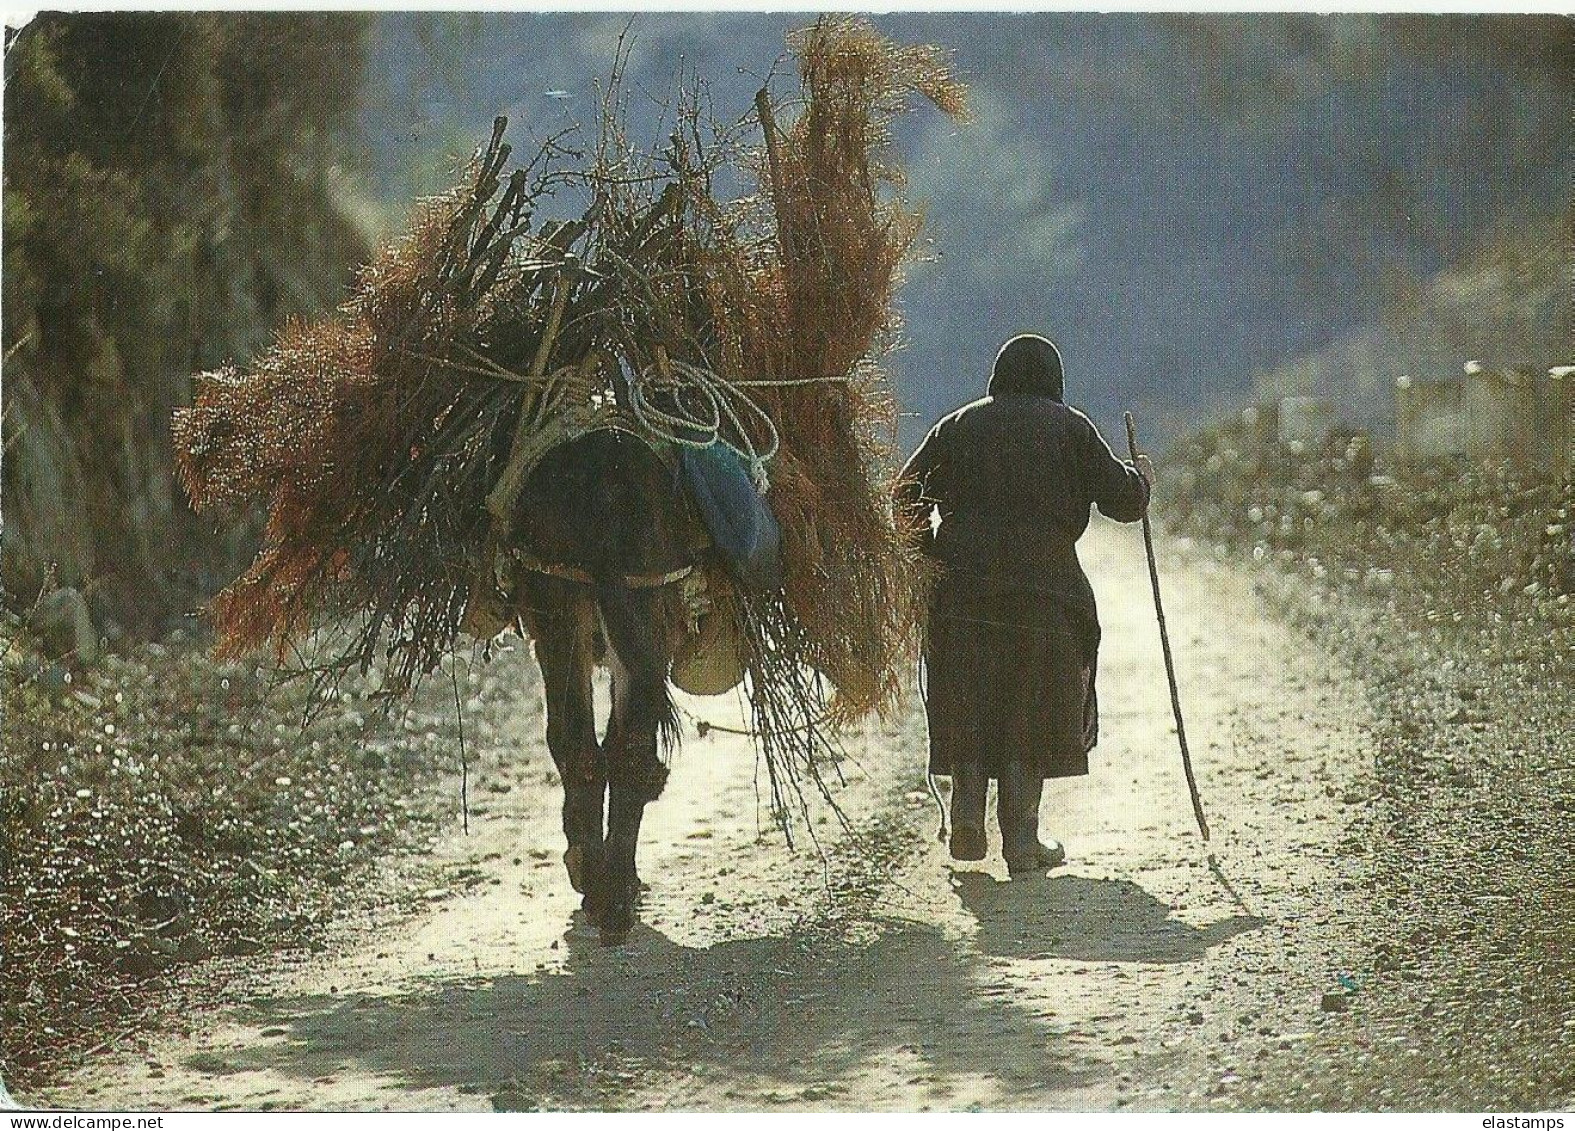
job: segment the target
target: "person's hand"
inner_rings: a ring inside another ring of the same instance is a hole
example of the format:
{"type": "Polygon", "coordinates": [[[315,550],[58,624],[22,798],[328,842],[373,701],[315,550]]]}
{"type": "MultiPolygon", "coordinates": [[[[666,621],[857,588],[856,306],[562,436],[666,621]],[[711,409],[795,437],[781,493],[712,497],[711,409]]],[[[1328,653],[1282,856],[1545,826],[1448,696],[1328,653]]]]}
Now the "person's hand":
{"type": "Polygon", "coordinates": [[[1152,492],[1156,482],[1155,469],[1149,456],[1145,454],[1139,454],[1136,459],[1136,467],[1152,492]]]}

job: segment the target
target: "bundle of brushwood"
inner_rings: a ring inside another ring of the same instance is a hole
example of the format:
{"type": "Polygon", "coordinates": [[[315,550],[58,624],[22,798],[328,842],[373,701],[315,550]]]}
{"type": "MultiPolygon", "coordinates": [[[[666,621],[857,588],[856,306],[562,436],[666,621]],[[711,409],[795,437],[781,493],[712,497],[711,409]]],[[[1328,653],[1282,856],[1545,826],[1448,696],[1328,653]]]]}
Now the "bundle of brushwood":
{"type": "Polygon", "coordinates": [[[896,47],[859,19],[823,18],[788,40],[800,77],[799,98],[779,108],[763,90],[752,113],[725,127],[710,119],[703,87],[678,93],[671,108],[675,128],[659,151],[642,155],[626,139],[627,100],[615,69],[590,140],[559,134],[511,172],[503,119],[453,191],[419,205],[408,231],[365,267],[353,296],[332,318],[285,328],[247,374],[228,369],[200,376],[195,403],[174,421],[181,476],[194,507],[265,505],[265,542],[256,562],[214,602],[220,650],[228,655],[271,645],[282,661],[320,626],[338,644],[310,664],[322,676],[386,660],[385,685],[400,691],[434,670],[467,629],[489,633],[508,578],[495,564],[509,543],[508,509],[528,473],[551,446],[598,428],[624,428],[658,445],[727,443],[742,453],[782,530],[783,588],[738,594],[750,694],[763,747],[812,759],[821,719],[845,720],[891,703],[920,622],[925,574],[890,499],[894,407],[880,362],[896,334],[892,292],[921,220],[901,204],[888,126],[918,92],[950,115],[964,114],[964,91],[935,47],[896,47]],[[721,182],[758,185],[754,194],[719,200],[721,182]],[[569,220],[547,220],[542,211],[568,202],[569,220]]]}

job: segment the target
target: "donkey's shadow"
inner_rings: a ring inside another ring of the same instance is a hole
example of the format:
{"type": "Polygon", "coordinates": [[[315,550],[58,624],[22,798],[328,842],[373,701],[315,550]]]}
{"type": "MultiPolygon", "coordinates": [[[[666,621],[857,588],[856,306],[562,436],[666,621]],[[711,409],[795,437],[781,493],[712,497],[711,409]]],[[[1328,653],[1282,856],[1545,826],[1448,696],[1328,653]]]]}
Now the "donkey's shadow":
{"type": "Polygon", "coordinates": [[[779,1087],[802,1102],[853,1103],[836,1089],[867,1066],[895,1055],[936,1078],[977,1075],[984,1065],[999,1083],[1003,1105],[1050,1088],[1077,1088],[1105,1078],[1109,1069],[1059,1040],[1037,1013],[977,993],[979,957],[933,926],[882,921],[878,937],[853,941],[814,932],[731,940],[704,947],[683,946],[649,925],[636,925],[622,948],[608,949],[580,915],[565,935],[566,962],[555,972],[429,982],[392,995],[356,994],[279,998],[253,1003],[251,1023],[286,1030],[282,1040],[226,1054],[232,1071],[260,1071],[308,1082],[348,1072],[418,1089],[448,1086],[492,1098],[494,1107],[621,1108],[653,1102],[631,1091],[631,1083],[672,1062],[712,1080],[725,1073],[779,1087]]]}
{"type": "Polygon", "coordinates": [[[960,872],[952,880],[955,889],[980,926],[974,943],[982,953],[1003,957],[1031,959],[1056,957],[1094,962],[1178,963],[1201,959],[1211,947],[1264,924],[1257,916],[1238,915],[1200,927],[1171,918],[1171,908],[1131,881],[1095,879],[1065,874],[1038,880],[1003,882],[981,872],[960,872]]]}

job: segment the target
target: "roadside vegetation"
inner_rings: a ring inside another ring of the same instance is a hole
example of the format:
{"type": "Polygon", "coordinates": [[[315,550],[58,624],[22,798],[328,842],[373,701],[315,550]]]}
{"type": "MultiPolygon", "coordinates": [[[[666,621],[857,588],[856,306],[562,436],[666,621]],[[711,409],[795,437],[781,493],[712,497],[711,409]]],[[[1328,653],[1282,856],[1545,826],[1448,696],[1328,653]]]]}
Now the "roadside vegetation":
{"type": "Polygon", "coordinates": [[[327,916],[332,886],[359,877],[397,839],[389,818],[424,769],[425,745],[363,746],[365,705],[342,703],[302,736],[298,695],[272,693],[250,666],[215,666],[179,628],[228,568],[251,555],[256,526],[242,517],[225,533],[192,517],[174,487],[168,429],[172,409],[189,401],[192,372],[246,356],[282,319],[334,304],[367,243],[354,211],[355,132],[369,22],[363,15],[44,12],[8,36],[5,61],[4,358],[3,732],[0,736],[0,1077],[23,1089],[66,1053],[115,1036],[200,957],[266,949],[327,916]]]}
{"type": "MultiPolygon", "coordinates": [[[[106,657],[91,668],[48,659],[17,617],[3,615],[3,727],[0,754],[0,1076],[22,1093],[63,1067],[69,1057],[137,1028],[146,1015],[179,1000],[199,961],[316,946],[334,917],[377,903],[419,900],[424,882],[398,876],[388,864],[457,825],[457,727],[451,680],[440,672],[407,711],[385,715],[373,682],[349,680],[303,729],[308,688],[247,664],[218,662],[183,634],[106,657]]],[[[477,719],[476,695],[484,676],[462,665],[458,679],[477,719]]]]}
{"type": "Polygon", "coordinates": [[[1369,688],[1381,721],[1371,802],[1359,808],[1344,845],[1355,867],[1349,900],[1334,909],[1348,936],[1355,991],[1330,1006],[1338,1015],[1264,1074],[1273,1084],[1219,1101],[1248,1108],[1511,1110],[1567,1108],[1575,1101],[1575,880],[1575,554],[1575,490],[1569,478],[1452,462],[1402,469],[1375,459],[1363,436],[1335,435],[1318,451],[1254,446],[1237,426],[1197,434],[1173,450],[1165,515],[1173,531],[1217,555],[1263,563],[1283,613],[1347,659],[1369,688]]]}
{"type": "Polygon", "coordinates": [[[3,324],[5,538],[0,560],[7,607],[26,608],[43,589],[66,586],[81,591],[102,634],[112,640],[155,637],[178,624],[188,607],[255,551],[251,525],[201,523],[189,511],[174,482],[169,427],[172,410],[190,402],[192,373],[248,358],[282,320],[335,305],[369,246],[356,215],[355,134],[369,18],[346,14],[104,12],[39,14],[6,42],[3,324]]]}

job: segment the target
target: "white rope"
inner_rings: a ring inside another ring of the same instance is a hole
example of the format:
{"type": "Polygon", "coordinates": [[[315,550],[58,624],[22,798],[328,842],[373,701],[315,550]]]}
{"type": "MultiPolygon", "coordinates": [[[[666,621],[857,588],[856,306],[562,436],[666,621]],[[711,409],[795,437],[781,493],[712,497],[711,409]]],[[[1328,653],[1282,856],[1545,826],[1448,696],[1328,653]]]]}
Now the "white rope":
{"type": "MultiPolygon", "coordinates": [[[[767,465],[780,449],[780,435],[770,416],[741,387],[745,382],[732,382],[703,367],[675,360],[669,363],[670,375],[653,366],[642,371],[629,384],[631,413],[641,426],[657,437],[680,446],[701,449],[708,448],[720,440],[736,438],[736,446],[748,463],[750,478],[761,495],[769,489],[767,465]],[[676,410],[671,412],[652,405],[649,393],[657,391],[670,392],[676,410]],[[757,446],[744,418],[752,416],[768,437],[764,450],[757,446]],[[686,394],[691,401],[698,398],[699,405],[686,404],[686,394]],[[724,430],[729,430],[733,436],[724,438],[724,430]]],[[[768,382],[747,382],[753,386],[768,382]]]]}
{"type": "Polygon", "coordinates": [[[777,379],[771,378],[740,380],[729,382],[737,388],[798,387],[819,384],[851,384],[854,379],[849,376],[824,376],[788,379],[777,379]]]}

